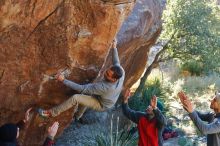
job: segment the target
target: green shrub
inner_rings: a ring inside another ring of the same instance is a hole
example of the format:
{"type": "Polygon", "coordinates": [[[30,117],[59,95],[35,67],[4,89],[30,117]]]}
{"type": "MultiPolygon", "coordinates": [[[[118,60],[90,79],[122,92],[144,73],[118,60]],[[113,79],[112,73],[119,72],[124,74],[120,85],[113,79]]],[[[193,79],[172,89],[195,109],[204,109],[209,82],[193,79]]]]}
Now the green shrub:
{"type": "Polygon", "coordinates": [[[178,144],[181,146],[185,146],[187,143],[187,139],[183,137],[181,137],[180,139],[179,137],[178,144]]]}
{"type": "Polygon", "coordinates": [[[178,142],[179,146],[198,146],[198,141],[192,140],[190,138],[184,137],[180,137],[178,140],[178,142]]]}
{"type": "Polygon", "coordinates": [[[187,71],[191,73],[191,75],[194,75],[198,76],[202,74],[204,70],[203,69],[203,65],[202,64],[195,60],[188,60],[190,61],[184,62],[181,66],[181,70],[183,71],[187,71]]]}
{"type": "Polygon", "coordinates": [[[171,87],[173,93],[175,93],[175,96],[180,90],[184,90],[187,94],[191,94],[195,96],[196,95],[200,96],[204,95],[206,96],[206,98],[210,96],[205,94],[211,93],[212,95],[215,91],[220,89],[220,78],[219,74],[215,73],[216,74],[211,74],[208,76],[190,76],[183,78],[177,80],[171,87]],[[176,88],[179,86],[181,86],[181,88],[179,89],[176,88]],[[180,83],[180,85],[177,84],[180,83]],[[174,91],[177,90],[179,91],[174,91]]]}
{"type": "Polygon", "coordinates": [[[162,87],[161,83],[159,79],[155,78],[156,79],[147,82],[142,92],[142,96],[138,97],[134,96],[132,96],[130,101],[129,102],[130,107],[135,110],[141,111],[145,111],[146,107],[147,108],[149,104],[150,106],[150,101],[153,95],[157,95],[155,96],[159,97],[157,104],[159,109],[164,110],[164,104],[166,96],[166,89],[162,87]]]}

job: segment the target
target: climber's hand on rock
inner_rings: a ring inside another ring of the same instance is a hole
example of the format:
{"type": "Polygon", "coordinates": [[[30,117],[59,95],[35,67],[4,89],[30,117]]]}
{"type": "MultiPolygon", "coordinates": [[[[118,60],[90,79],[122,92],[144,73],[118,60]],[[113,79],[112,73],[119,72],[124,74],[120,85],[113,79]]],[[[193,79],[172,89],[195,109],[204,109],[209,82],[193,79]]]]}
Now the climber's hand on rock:
{"type": "Polygon", "coordinates": [[[54,77],[57,79],[57,80],[63,82],[65,78],[63,74],[59,73],[54,77]]]}
{"type": "Polygon", "coordinates": [[[53,139],[55,136],[57,132],[59,127],[59,123],[58,122],[54,122],[52,126],[48,128],[48,136],[53,139]]]}
{"type": "Polygon", "coordinates": [[[117,46],[117,39],[115,38],[112,43],[112,48],[116,48],[117,46]]]}

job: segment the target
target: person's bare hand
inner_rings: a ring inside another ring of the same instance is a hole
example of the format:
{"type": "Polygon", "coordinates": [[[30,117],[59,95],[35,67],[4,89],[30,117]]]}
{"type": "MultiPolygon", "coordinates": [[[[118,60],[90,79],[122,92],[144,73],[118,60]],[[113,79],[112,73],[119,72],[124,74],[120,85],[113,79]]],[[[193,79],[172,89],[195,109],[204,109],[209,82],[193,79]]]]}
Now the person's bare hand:
{"type": "Polygon", "coordinates": [[[183,102],[183,106],[188,113],[192,113],[194,109],[193,110],[193,106],[190,100],[186,99],[188,100],[184,100],[183,102]]]}
{"type": "Polygon", "coordinates": [[[153,109],[155,109],[157,106],[157,97],[154,95],[151,99],[151,100],[150,104],[153,109]]]}
{"type": "Polygon", "coordinates": [[[185,94],[183,91],[181,91],[178,93],[178,97],[179,97],[182,104],[184,103],[184,101],[189,99],[185,94]]]}
{"type": "Polygon", "coordinates": [[[58,122],[54,122],[52,126],[48,128],[48,136],[51,136],[49,137],[54,138],[57,133],[59,127],[59,123],[58,122]]]}
{"type": "Polygon", "coordinates": [[[59,73],[55,76],[55,77],[58,81],[63,82],[65,78],[63,74],[59,73]]]}
{"type": "Polygon", "coordinates": [[[28,122],[30,119],[30,111],[33,109],[31,108],[30,108],[26,111],[25,116],[24,122],[28,122]]]}
{"type": "Polygon", "coordinates": [[[123,99],[124,103],[128,103],[128,101],[131,95],[130,89],[126,89],[124,93],[123,94],[123,99]]]}
{"type": "Polygon", "coordinates": [[[112,48],[116,48],[117,46],[117,39],[115,38],[112,43],[112,48]]]}

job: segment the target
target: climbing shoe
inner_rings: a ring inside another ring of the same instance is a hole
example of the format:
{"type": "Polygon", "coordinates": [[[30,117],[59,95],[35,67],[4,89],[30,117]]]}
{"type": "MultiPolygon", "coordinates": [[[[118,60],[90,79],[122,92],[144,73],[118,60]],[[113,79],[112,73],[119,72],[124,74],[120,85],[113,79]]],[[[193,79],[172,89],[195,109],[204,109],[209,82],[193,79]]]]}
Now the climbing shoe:
{"type": "Polygon", "coordinates": [[[37,110],[37,111],[39,115],[43,117],[48,117],[46,118],[51,117],[51,113],[50,110],[44,110],[40,108],[37,110]]]}

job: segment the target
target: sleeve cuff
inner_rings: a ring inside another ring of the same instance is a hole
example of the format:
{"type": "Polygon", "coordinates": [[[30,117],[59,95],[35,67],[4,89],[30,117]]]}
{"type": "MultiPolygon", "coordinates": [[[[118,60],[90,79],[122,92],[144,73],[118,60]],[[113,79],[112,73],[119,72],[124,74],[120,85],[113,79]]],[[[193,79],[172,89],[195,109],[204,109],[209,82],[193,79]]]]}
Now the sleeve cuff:
{"type": "Polygon", "coordinates": [[[122,106],[127,106],[129,104],[127,103],[122,102],[122,106]]]}
{"type": "Polygon", "coordinates": [[[127,108],[128,107],[128,103],[124,103],[124,101],[122,104],[122,108],[123,110],[127,108]]]}
{"type": "Polygon", "coordinates": [[[66,79],[64,79],[63,81],[64,85],[68,80],[66,79]]]}
{"type": "Polygon", "coordinates": [[[61,82],[67,86],[69,85],[69,80],[65,79],[61,82]]]}
{"type": "Polygon", "coordinates": [[[189,113],[190,118],[191,117],[195,117],[197,114],[197,112],[195,110],[191,113],[189,113]]]}
{"type": "Polygon", "coordinates": [[[53,141],[54,139],[54,137],[53,137],[49,135],[48,134],[48,138],[53,141]]]}
{"type": "Polygon", "coordinates": [[[156,108],[153,108],[153,110],[158,110],[158,107],[154,107],[156,108]]]}
{"type": "Polygon", "coordinates": [[[158,114],[160,111],[157,107],[153,109],[154,114],[158,114]]]}
{"type": "Polygon", "coordinates": [[[19,121],[16,125],[21,129],[25,129],[26,127],[26,122],[25,124],[24,120],[19,121]]]}
{"type": "Polygon", "coordinates": [[[53,146],[55,144],[53,140],[50,138],[48,137],[50,136],[48,136],[45,141],[43,145],[44,146],[53,146]]]}

